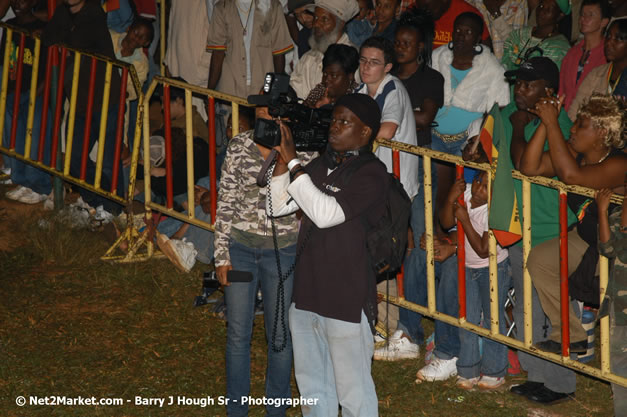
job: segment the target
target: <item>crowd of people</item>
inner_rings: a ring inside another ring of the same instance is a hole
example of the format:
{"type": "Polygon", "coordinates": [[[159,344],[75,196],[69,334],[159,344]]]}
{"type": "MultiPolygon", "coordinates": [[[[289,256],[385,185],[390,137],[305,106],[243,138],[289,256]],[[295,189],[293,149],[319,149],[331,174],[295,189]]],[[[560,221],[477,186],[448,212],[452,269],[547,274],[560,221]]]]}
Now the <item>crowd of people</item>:
{"type": "MultiPolygon", "coordinates": [[[[459,179],[452,164],[436,162],[432,174],[432,219],[425,218],[424,163],[417,154],[400,153],[400,181],[411,201],[407,250],[404,261],[404,295],[409,302],[427,305],[426,222],[433,222],[437,311],[455,317],[459,316],[457,224],[465,231],[466,321],[487,328],[498,318],[500,333],[506,334],[504,301],[513,287],[515,336],[523,341],[523,268],[532,276],[533,346],[545,352],[562,353],[562,325],[569,325],[571,358],[577,359],[588,351],[588,335],[582,324],[583,309],[611,317],[611,372],[627,377],[625,287],[627,204],[613,205],[609,196],[627,192],[627,106],[627,1],[617,0],[173,0],[169,6],[166,65],[167,77],[242,98],[258,94],[268,73],[290,74],[288,100],[330,115],[327,146],[319,151],[297,151],[289,125],[261,104],[253,112],[240,106],[236,136],[229,102],[216,102],[216,167],[208,165],[207,104],[195,96],[192,111],[196,218],[210,220],[209,169],[219,172],[215,233],[168,218],[157,225],[159,247],[187,272],[196,260],[213,265],[224,290],[228,323],[226,346],[226,397],[237,400],[250,394],[250,342],[259,291],[262,295],[268,354],[265,397],[289,399],[292,365],[301,396],[318,399],[316,406],[302,406],[303,415],[367,416],[378,415],[376,390],[371,375],[371,359],[390,361],[419,358],[425,339],[421,314],[377,302],[375,289],[395,295],[396,283],[391,274],[378,284],[366,243],[369,231],[385,211],[393,160],[391,148],[373,146],[374,139],[383,138],[459,156],[472,161],[498,163],[496,174],[467,168],[459,179]],[[569,323],[561,323],[558,190],[531,184],[531,250],[525,262],[520,240],[497,245],[499,312],[492,318],[489,270],[490,200],[511,199],[514,212],[522,213],[522,181],[511,178],[511,169],[597,190],[596,199],[568,193],[568,225],[569,323]],[[280,145],[270,148],[257,142],[255,126],[274,120],[280,132],[280,145]],[[600,301],[598,266],[600,254],[615,259],[605,299],[600,301]],[[486,116],[499,119],[502,129],[492,137],[500,155],[493,161],[492,145],[478,138],[486,116]],[[512,187],[495,187],[503,180],[512,187]]],[[[47,23],[37,0],[0,0],[0,14],[15,13],[8,23],[40,35],[43,45],[62,44],[131,63],[144,87],[155,73],[156,5],[154,1],[63,0],[47,23]]],[[[509,388],[512,393],[546,405],[574,398],[576,389],[575,371],[525,352],[513,353],[504,345],[436,319],[433,353],[417,373],[416,383],[454,378],[459,388],[493,390],[503,386],[509,368],[518,364],[527,372],[527,382],[509,388]]],[[[171,135],[175,209],[188,211],[185,91],[171,87],[167,104],[157,93],[150,114],[150,148],[163,149],[163,136],[171,135]]],[[[32,69],[32,43],[26,42],[17,128],[12,122],[19,40],[15,38],[3,48],[10,47],[9,80],[2,146],[24,153],[30,77],[44,77],[45,53],[35,75],[32,69]]],[[[30,165],[4,157],[15,187],[5,197],[30,205],[50,200],[51,175],[30,165]]],[[[94,111],[86,112],[89,62],[81,62],[74,131],[86,133],[89,150],[99,137],[102,89],[93,92],[94,111]]],[[[128,152],[115,160],[116,117],[107,118],[101,187],[110,189],[115,171],[118,196],[122,195],[128,152]]],[[[53,115],[40,115],[32,130],[31,157],[50,163],[51,123],[39,123],[53,115]]],[[[151,200],[166,202],[168,188],[163,155],[150,156],[151,200]]],[[[70,174],[94,184],[96,163],[75,150],[70,157],[70,174]]],[[[121,206],[82,188],[83,202],[117,214],[121,206]]],[[[615,415],[627,415],[627,389],[613,383],[615,415]]],[[[108,113],[118,114],[120,74],[113,71],[108,113]]],[[[132,121],[137,111],[137,94],[130,83],[124,111],[132,121]]],[[[247,405],[229,400],[227,415],[248,415],[247,405]]],[[[267,406],[267,415],[285,415],[286,404],[267,406]]],[[[60,82],[68,99],[72,94],[71,76],[60,82]]],[[[42,108],[42,89],[36,94],[35,109],[42,108]]],[[[132,148],[132,126],[129,122],[126,146],[132,148]]],[[[98,65],[94,75],[102,81],[105,67],[98,65]]]]}

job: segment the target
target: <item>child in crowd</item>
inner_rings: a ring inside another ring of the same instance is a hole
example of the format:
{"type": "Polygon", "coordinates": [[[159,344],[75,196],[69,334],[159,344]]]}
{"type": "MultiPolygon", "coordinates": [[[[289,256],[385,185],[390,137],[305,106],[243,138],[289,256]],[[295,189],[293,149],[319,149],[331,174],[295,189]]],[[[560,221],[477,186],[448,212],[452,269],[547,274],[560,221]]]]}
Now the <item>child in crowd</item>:
{"type": "MultiPolygon", "coordinates": [[[[611,211],[610,204],[611,190],[605,189],[597,192],[596,199],[599,215],[599,250],[600,254],[614,260],[604,302],[604,307],[609,307],[610,323],[610,347],[611,369],[613,373],[623,377],[627,376],[627,352],[624,347],[627,338],[627,198],[623,199],[622,209],[618,207],[611,211]]],[[[612,383],[614,402],[614,415],[619,416],[627,415],[627,388],[612,383]]],[[[627,194],[627,174],[625,177],[624,194],[627,194]]],[[[601,308],[600,316],[608,310],[601,308]]]]}
{"type": "MultiPolygon", "coordinates": [[[[470,188],[462,178],[455,182],[449,193],[440,218],[443,227],[449,229],[456,225],[456,220],[460,222],[465,233],[466,296],[467,314],[466,318],[469,323],[479,325],[483,313],[483,328],[490,328],[491,321],[490,298],[491,294],[489,272],[488,189],[488,173],[480,170],[476,175],[470,188]],[[463,195],[464,205],[459,204],[457,200],[463,195]]],[[[469,389],[476,385],[485,389],[494,389],[504,384],[504,377],[508,369],[507,346],[489,339],[483,339],[483,355],[479,349],[479,335],[460,328],[460,351],[457,366],[458,377],[457,384],[460,388],[469,389]]],[[[506,328],[502,306],[511,283],[511,273],[507,250],[497,245],[498,279],[499,326],[500,334],[505,334],[506,328]]]]}
{"type": "Polygon", "coordinates": [[[360,48],[362,43],[367,39],[372,36],[373,31],[374,11],[372,0],[358,0],[359,8],[359,13],[346,24],[346,32],[351,42],[358,48],[360,48]]]}
{"type": "MultiPolygon", "coordinates": [[[[150,20],[143,18],[137,18],[130,26],[127,31],[122,33],[110,30],[112,40],[115,54],[117,59],[133,65],[137,73],[140,84],[143,85],[147,78],[149,65],[148,58],[142,49],[148,47],[154,37],[154,29],[150,20]]],[[[134,101],[137,97],[131,77],[129,75],[127,83],[127,98],[134,101]]]]}
{"type": "Polygon", "coordinates": [[[381,36],[393,42],[395,41],[395,36],[397,24],[396,16],[400,5],[400,0],[376,0],[375,11],[376,24],[373,31],[372,36],[381,36]]]}

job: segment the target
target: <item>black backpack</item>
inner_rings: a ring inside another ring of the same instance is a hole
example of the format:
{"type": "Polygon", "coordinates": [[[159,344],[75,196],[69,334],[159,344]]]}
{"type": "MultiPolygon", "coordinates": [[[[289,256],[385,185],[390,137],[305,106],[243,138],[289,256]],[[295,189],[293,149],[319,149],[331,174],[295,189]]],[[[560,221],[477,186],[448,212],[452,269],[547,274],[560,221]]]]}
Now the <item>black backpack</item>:
{"type": "MultiPolygon", "coordinates": [[[[366,224],[366,241],[371,263],[377,278],[377,283],[394,277],[396,272],[402,267],[408,241],[408,232],[411,207],[411,200],[400,182],[394,175],[387,173],[389,184],[387,194],[385,198],[385,211],[382,217],[374,224],[366,224]]],[[[347,167],[343,176],[346,184],[349,180],[353,173],[366,164],[372,161],[382,163],[373,153],[364,153],[347,167]]]]}

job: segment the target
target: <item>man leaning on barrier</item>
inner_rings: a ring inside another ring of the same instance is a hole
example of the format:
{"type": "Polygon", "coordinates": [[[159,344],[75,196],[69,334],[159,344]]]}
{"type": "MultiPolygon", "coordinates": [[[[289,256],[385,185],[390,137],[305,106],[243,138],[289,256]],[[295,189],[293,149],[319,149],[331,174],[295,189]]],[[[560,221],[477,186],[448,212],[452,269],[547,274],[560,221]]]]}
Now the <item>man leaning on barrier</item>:
{"type": "Polygon", "coordinates": [[[287,126],[281,125],[282,138],[280,152],[285,163],[277,165],[271,184],[271,205],[266,209],[274,216],[283,216],[301,209],[303,213],[298,245],[300,255],[296,262],[294,289],[289,318],[294,353],[295,377],[302,397],[318,399],[317,404],[301,408],[304,416],[330,416],[338,414],[338,403],[344,416],[377,416],[378,406],[374,383],[371,374],[371,364],[374,348],[371,326],[376,314],[375,272],[370,264],[366,244],[367,225],[374,225],[384,213],[385,201],[380,197],[387,194],[389,179],[385,166],[371,154],[372,143],[380,127],[381,112],[375,101],[367,95],[351,94],[340,97],[334,109],[329,134],[329,144],[324,155],[314,160],[305,168],[297,157],[291,133],[287,126]]]}
{"type": "MultiPolygon", "coordinates": [[[[534,57],[522,64],[519,69],[504,74],[508,77],[515,77],[514,100],[500,111],[504,127],[504,139],[510,154],[513,167],[519,169],[526,147],[540,125],[540,120],[530,110],[541,100],[555,97],[559,84],[559,68],[550,59],[542,57],[534,57]]],[[[575,391],[576,383],[575,373],[570,369],[521,351],[517,354],[522,368],[528,372],[526,383],[511,387],[511,392],[540,403],[547,404],[566,399],[575,391]]],[[[531,247],[559,236],[558,191],[538,184],[531,184],[531,247]]],[[[512,270],[512,278],[517,300],[513,312],[517,330],[517,339],[523,340],[524,331],[523,296],[523,253],[522,242],[509,246],[509,252],[512,270]]],[[[535,288],[532,293],[532,333],[534,343],[545,340],[551,332],[551,324],[542,310],[535,288]]],[[[565,111],[561,110],[558,120],[559,127],[565,139],[569,138],[572,124],[565,111]]],[[[522,203],[522,181],[514,178],[513,182],[519,214],[523,212],[522,203]]],[[[493,193],[493,200],[501,198],[514,198],[511,194],[504,195],[497,187],[493,193]]],[[[567,223],[572,224],[575,220],[573,213],[569,210],[567,223]]]]}

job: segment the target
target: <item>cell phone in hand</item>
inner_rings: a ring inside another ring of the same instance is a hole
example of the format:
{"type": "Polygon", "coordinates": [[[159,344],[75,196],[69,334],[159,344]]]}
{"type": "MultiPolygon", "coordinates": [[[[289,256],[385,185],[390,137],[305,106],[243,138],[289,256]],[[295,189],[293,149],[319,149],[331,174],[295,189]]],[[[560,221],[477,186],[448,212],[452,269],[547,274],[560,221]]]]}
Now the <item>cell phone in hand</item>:
{"type": "Polygon", "coordinates": [[[230,283],[239,282],[243,282],[243,283],[252,281],[253,277],[252,273],[250,272],[245,271],[229,270],[227,273],[227,281],[230,283]]]}

